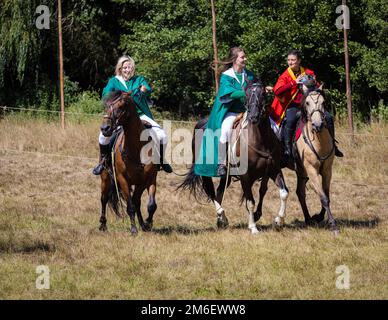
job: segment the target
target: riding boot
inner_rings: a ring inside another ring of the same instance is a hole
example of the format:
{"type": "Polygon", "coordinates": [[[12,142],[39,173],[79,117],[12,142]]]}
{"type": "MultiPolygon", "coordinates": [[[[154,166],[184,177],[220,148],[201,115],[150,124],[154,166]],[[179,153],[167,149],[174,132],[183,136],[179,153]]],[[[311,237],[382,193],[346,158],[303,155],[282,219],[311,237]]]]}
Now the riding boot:
{"type": "Polygon", "coordinates": [[[226,157],[227,151],[227,143],[225,143],[219,142],[218,151],[218,156],[217,175],[218,177],[222,177],[226,176],[227,172],[226,161],[227,155],[226,157]]]}
{"type": "Polygon", "coordinates": [[[338,148],[336,144],[337,142],[335,139],[335,132],[334,123],[333,119],[331,115],[329,116],[326,114],[325,113],[326,122],[328,130],[334,141],[334,146],[335,156],[339,157],[343,157],[344,155],[338,148]]]}
{"type": "Polygon", "coordinates": [[[287,164],[294,161],[293,157],[292,148],[293,130],[285,126],[284,129],[284,160],[285,164],[287,164]]]}
{"type": "Polygon", "coordinates": [[[109,144],[107,145],[103,145],[99,144],[100,150],[100,161],[98,165],[93,169],[93,174],[96,175],[100,175],[104,169],[104,165],[105,161],[109,161],[109,156],[110,148],[109,144]]]}
{"type": "Polygon", "coordinates": [[[172,173],[173,171],[172,167],[167,162],[165,159],[165,145],[161,144],[160,145],[160,167],[159,165],[158,171],[162,170],[161,169],[167,173],[172,173]]]}

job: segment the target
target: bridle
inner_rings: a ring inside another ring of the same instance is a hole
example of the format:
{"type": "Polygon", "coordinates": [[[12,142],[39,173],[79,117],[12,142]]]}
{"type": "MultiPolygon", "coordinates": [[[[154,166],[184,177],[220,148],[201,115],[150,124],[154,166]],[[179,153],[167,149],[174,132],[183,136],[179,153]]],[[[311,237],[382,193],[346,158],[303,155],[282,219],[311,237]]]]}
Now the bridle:
{"type": "Polygon", "coordinates": [[[126,118],[129,108],[125,108],[124,111],[122,111],[118,117],[116,117],[115,112],[115,105],[119,102],[121,102],[124,98],[122,93],[121,95],[112,101],[107,104],[107,106],[108,114],[106,114],[102,117],[105,119],[109,119],[111,122],[113,127],[113,131],[119,124],[119,121],[125,116],[126,118]],[[108,115],[110,112],[110,116],[108,115]]]}
{"type": "MultiPolygon", "coordinates": [[[[319,98],[321,95],[320,91],[316,90],[315,90],[313,91],[312,91],[308,94],[313,102],[314,103],[314,107],[312,110],[312,112],[307,112],[307,109],[305,108],[307,119],[309,121],[313,120],[311,119],[313,115],[313,114],[318,112],[320,115],[323,122],[325,118],[325,116],[324,111],[318,108],[317,105],[318,107],[319,98]],[[310,96],[311,93],[316,93],[316,101],[313,96],[310,96]]],[[[311,110],[311,108],[308,109],[311,110]]]]}
{"type": "Polygon", "coordinates": [[[263,97],[263,90],[259,90],[259,89],[263,89],[263,85],[259,82],[251,83],[248,88],[247,86],[247,91],[249,94],[248,98],[246,102],[246,107],[248,114],[248,119],[254,122],[259,122],[263,115],[264,111],[264,104],[262,103],[263,97]],[[259,113],[256,115],[257,114],[252,115],[252,112],[259,113]],[[259,109],[258,111],[254,110],[255,107],[259,109]]]}
{"type": "MultiPolygon", "coordinates": [[[[304,127],[302,133],[302,134],[304,141],[312,151],[320,162],[322,162],[329,158],[333,153],[334,152],[335,144],[334,138],[332,136],[332,147],[329,153],[323,156],[320,156],[316,150],[311,142],[310,135],[309,137],[309,132],[306,127],[304,127]]],[[[309,94],[316,91],[317,95],[316,101],[311,95],[311,99],[313,100],[315,109],[314,108],[312,112],[308,113],[307,112],[306,108],[305,108],[307,119],[307,120],[311,122],[311,118],[314,113],[319,112],[321,116],[322,121],[325,121],[325,116],[324,111],[320,110],[322,109],[317,108],[319,97],[321,96],[321,92],[318,90],[314,90],[309,93],[309,94]]]]}

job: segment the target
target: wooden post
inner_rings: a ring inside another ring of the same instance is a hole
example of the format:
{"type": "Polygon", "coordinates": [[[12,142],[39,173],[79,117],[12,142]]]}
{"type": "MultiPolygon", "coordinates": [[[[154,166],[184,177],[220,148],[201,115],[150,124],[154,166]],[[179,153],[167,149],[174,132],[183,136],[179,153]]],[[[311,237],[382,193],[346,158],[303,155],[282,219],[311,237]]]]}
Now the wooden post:
{"type": "MultiPolygon", "coordinates": [[[[344,46],[345,64],[346,86],[347,107],[348,117],[348,122],[351,139],[352,143],[354,143],[354,127],[353,123],[352,104],[351,90],[350,75],[349,57],[348,42],[348,35],[347,28],[348,26],[345,22],[344,25],[343,29],[344,35],[344,46]]],[[[346,11],[345,19],[349,19],[348,11],[346,11]]],[[[346,6],[346,0],[343,0],[342,3],[343,6],[346,6]]]]}
{"type": "Polygon", "coordinates": [[[216,37],[216,16],[215,9],[214,0],[211,0],[212,20],[213,45],[214,53],[214,63],[215,83],[215,94],[217,94],[219,87],[218,67],[218,53],[216,37]]]}
{"type": "Polygon", "coordinates": [[[63,130],[65,127],[65,116],[64,107],[65,109],[64,102],[64,85],[63,64],[63,58],[62,37],[62,15],[61,0],[58,0],[58,28],[59,50],[59,66],[60,94],[60,99],[61,121],[61,126],[63,130]]]}

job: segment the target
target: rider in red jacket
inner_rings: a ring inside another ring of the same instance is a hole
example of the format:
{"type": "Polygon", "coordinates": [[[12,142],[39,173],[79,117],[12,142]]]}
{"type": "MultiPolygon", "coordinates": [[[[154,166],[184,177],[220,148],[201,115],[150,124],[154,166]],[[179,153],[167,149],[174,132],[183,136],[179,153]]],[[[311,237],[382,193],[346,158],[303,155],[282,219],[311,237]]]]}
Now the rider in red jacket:
{"type": "MultiPolygon", "coordinates": [[[[313,71],[301,66],[301,55],[299,51],[295,50],[291,50],[288,54],[287,59],[288,67],[279,78],[273,89],[275,94],[275,98],[271,106],[270,112],[270,116],[279,128],[284,118],[287,118],[284,127],[284,135],[285,155],[287,160],[292,159],[292,142],[298,118],[297,113],[301,108],[301,103],[304,96],[299,88],[307,74],[315,79],[316,77],[313,71]]],[[[325,118],[328,129],[334,139],[334,125],[333,116],[327,111],[325,111],[325,118]]],[[[335,145],[335,155],[339,157],[343,157],[343,153],[335,145]]],[[[315,86],[319,87],[319,83],[317,81],[315,86]]]]}

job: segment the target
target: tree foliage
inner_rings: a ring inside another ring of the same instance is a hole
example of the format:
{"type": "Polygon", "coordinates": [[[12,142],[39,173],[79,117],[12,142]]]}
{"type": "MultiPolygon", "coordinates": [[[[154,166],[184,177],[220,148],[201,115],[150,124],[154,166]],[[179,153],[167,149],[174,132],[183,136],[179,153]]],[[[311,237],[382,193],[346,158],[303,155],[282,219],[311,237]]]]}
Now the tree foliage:
{"type": "MultiPolygon", "coordinates": [[[[154,90],[153,97],[158,106],[175,111],[207,111],[214,97],[214,77],[211,65],[213,58],[210,0],[111,0],[107,1],[87,0],[63,2],[64,58],[69,100],[83,90],[95,90],[100,92],[107,80],[113,73],[114,65],[118,56],[125,53],[134,57],[138,71],[150,81],[154,90]]],[[[336,9],[342,2],[338,0],[315,1],[311,0],[215,0],[217,17],[217,34],[219,58],[223,58],[231,46],[243,46],[248,54],[248,67],[257,74],[268,84],[274,84],[278,76],[286,67],[285,55],[289,49],[295,48],[303,51],[303,63],[314,70],[329,91],[333,105],[339,113],[346,111],[343,32],[334,25],[338,16],[336,9]]],[[[23,103],[41,104],[45,101],[57,102],[57,68],[56,0],[46,0],[52,14],[50,31],[35,29],[35,9],[42,1],[3,0],[0,5],[0,104],[23,103]]],[[[367,116],[373,107],[387,105],[388,87],[388,48],[386,35],[388,30],[388,2],[383,0],[353,0],[347,2],[350,9],[350,22],[349,39],[352,91],[355,111],[367,116]]]]}

